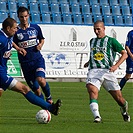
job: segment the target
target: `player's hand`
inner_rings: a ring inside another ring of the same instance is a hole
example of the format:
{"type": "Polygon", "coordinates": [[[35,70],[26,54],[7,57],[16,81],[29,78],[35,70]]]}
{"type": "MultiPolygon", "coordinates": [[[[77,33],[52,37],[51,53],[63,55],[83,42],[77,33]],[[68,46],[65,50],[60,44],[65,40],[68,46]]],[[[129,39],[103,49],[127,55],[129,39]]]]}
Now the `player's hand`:
{"type": "Polygon", "coordinates": [[[39,52],[42,48],[42,44],[39,43],[36,47],[39,52]]]}
{"type": "Polygon", "coordinates": [[[18,52],[24,56],[27,54],[26,50],[22,48],[19,48],[18,52]]]}
{"type": "Polygon", "coordinates": [[[110,67],[109,71],[110,69],[110,72],[115,72],[113,71],[117,70],[118,67],[116,65],[112,65],[114,66],[110,67]]]}

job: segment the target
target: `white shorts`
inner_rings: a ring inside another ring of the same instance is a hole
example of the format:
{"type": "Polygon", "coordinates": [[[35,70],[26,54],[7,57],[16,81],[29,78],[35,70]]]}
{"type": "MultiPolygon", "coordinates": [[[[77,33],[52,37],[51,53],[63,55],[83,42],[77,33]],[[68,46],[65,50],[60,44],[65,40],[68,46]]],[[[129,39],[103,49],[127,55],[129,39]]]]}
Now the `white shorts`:
{"type": "Polygon", "coordinates": [[[89,71],[87,75],[86,84],[90,84],[89,83],[97,87],[99,91],[101,86],[102,84],[103,86],[107,91],[114,90],[120,90],[120,87],[114,73],[113,72],[109,72],[109,70],[107,69],[93,69],[89,70],[89,71]]]}

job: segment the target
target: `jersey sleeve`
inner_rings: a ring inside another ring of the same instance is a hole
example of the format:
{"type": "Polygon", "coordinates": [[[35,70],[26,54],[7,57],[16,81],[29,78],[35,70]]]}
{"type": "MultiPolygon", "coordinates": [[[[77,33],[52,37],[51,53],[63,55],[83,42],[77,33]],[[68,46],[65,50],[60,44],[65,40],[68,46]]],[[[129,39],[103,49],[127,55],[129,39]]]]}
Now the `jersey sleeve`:
{"type": "Polygon", "coordinates": [[[124,50],[123,46],[114,38],[112,38],[112,43],[113,49],[114,51],[119,53],[123,50],[124,50]]]}

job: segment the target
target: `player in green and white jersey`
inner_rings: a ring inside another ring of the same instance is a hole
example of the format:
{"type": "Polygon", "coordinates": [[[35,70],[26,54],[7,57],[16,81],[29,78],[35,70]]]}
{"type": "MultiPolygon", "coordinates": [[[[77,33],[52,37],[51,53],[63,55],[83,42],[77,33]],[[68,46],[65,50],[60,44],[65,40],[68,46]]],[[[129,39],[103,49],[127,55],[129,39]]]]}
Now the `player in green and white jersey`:
{"type": "Polygon", "coordinates": [[[90,101],[90,108],[93,114],[94,118],[94,122],[101,122],[101,120],[102,120],[99,112],[98,99],[98,93],[100,90],[101,85],[109,92],[118,104],[120,107],[121,113],[123,117],[124,121],[130,122],[130,117],[128,113],[128,102],[124,99],[120,90],[120,87],[117,80],[115,75],[114,72],[123,62],[127,57],[127,55],[124,49],[121,45],[117,40],[106,35],[105,34],[105,28],[104,23],[100,20],[99,20],[94,23],[94,31],[97,37],[90,40],[90,60],[83,66],[87,67],[88,65],[88,72],[87,76],[86,85],[89,95],[90,101]],[[119,60],[118,60],[116,64],[113,64],[115,59],[116,54],[117,52],[121,54],[121,56],[119,60]]]}

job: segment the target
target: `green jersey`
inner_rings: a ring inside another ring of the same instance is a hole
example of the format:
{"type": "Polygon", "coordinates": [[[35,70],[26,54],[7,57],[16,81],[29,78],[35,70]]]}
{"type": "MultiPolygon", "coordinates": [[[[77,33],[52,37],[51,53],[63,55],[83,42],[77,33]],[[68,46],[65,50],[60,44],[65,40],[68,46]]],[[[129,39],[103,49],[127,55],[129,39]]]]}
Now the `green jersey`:
{"type": "Polygon", "coordinates": [[[103,37],[105,38],[92,38],[90,41],[90,56],[89,65],[89,69],[97,68],[108,69],[112,66],[116,56],[116,52],[120,53],[124,49],[120,43],[114,38],[107,36],[103,37]]]}

